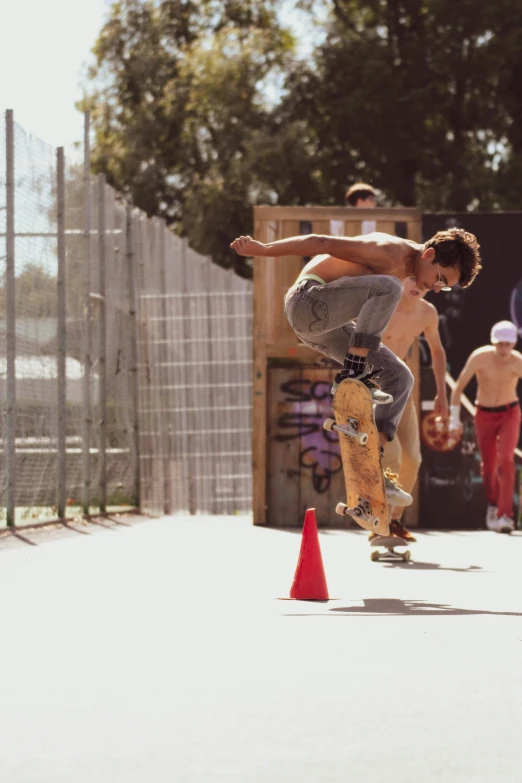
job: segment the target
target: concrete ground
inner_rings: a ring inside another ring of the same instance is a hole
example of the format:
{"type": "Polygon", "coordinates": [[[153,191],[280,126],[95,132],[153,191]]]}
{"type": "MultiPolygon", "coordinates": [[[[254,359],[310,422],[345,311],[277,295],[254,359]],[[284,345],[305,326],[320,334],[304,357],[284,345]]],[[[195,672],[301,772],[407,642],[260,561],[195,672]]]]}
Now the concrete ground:
{"type": "Polygon", "coordinates": [[[21,532],[22,538],[0,537],[1,651],[3,664],[0,689],[0,779],[6,783],[293,783],[471,781],[516,781],[522,778],[522,596],[520,571],[522,535],[503,536],[487,532],[420,533],[411,563],[372,563],[363,531],[320,532],[320,540],[331,599],[327,604],[278,600],[288,596],[299,552],[300,532],[254,528],[247,517],[167,517],[155,520],[124,516],[89,524],[71,523],[71,528],[21,532]]]}

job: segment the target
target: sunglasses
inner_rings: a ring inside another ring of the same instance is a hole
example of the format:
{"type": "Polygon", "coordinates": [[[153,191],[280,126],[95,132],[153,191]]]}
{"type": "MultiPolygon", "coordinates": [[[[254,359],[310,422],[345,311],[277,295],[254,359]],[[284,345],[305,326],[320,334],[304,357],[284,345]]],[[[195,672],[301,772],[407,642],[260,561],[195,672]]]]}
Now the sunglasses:
{"type": "Polygon", "coordinates": [[[440,291],[450,291],[453,289],[443,280],[442,280],[440,272],[440,264],[437,264],[438,268],[438,280],[435,284],[440,291]]]}

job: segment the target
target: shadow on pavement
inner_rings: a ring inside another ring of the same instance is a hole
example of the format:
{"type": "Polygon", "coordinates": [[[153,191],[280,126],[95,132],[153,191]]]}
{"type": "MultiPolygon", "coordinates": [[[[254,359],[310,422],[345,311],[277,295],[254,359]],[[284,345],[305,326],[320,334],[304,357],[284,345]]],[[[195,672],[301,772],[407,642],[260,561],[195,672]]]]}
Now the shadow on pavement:
{"type": "Polygon", "coordinates": [[[334,607],[328,611],[347,614],[394,615],[392,614],[405,615],[475,615],[479,614],[484,615],[515,616],[520,617],[522,613],[514,612],[498,612],[486,610],[463,609],[443,604],[429,603],[424,601],[393,599],[364,599],[364,606],[350,607],[334,607]]]}
{"type": "Polygon", "coordinates": [[[75,527],[73,523],[66,521],[64,521],[60,523],[64,529],[65,529],[84,535],[89,535],[89,534],[86,530],[82,530],[77,527],[75,527]]]}
{"type": "MultiPolygon", "coordinates": [[[[333,607],[327,611],[335,615],[356,616],[382,616],[389,615],[412,616],[439,616],[476,615],[509,616],[522,617],[522,613],[516,612],[498,612],[487,610],[464,609],[443,604],[429,603],[424,601],[393,599],[363,599],[363,606],[343,607],[333,607]]],[[[311,613],[292,613],[284,616],[328,616],[327,614],[311,613]]]]}
{"type": "Polygon", "coordinates": [[[118,530],[113,525],[106,523],[110,521],[107,517],[101,517],[89,520],[89,524],[97,525],[104,528],[108,530],[114,531],[118,530]],[[103,520],[108,520],[106,521],[103,520]]]}
{"type": "Polygon", "coordinates": [[[118,525],[126,527],[132,527],[133,525],[127,522],[125,522],[118,518],[114,516],[110,515],[104,515],[103,518],[115,524],[116,525],[118,525]]]}
{"type": "Polygon", "coordinates": [[[18,539],[24,543],[25,543],[32,546],[37,546],[37,543],[22,535],[16,530],[10,530],[9,532],[11,536],[13,536],[18,539]]]}
{"type": "Polygon", "coordinates": [[[460,573],[485,573],[484,569],[480,566],[472,565],[465,567],[446,567],[436,563],[416,561],[411,561],[407,562],[396,560],[386,560],[386,556],[381,556],[380,563],[389,568],[403,568],[409,570],[426,570],[449,571],[460,573]]]}
{"type": "Polygon", "coordinates": [[[133,510],[129,512],[112,512],[81,517],[72,517],[66,520],[53,520],[10,528],[8,527],[0,528],[0,553],[23,545],[36,546],[57,540],[72,533],[84,536],[89,536],[103,530],[121,532],[121,527],[130,528],[141,522],[149,521],[152,517],[146,514],[138,514],[133,510]]]}

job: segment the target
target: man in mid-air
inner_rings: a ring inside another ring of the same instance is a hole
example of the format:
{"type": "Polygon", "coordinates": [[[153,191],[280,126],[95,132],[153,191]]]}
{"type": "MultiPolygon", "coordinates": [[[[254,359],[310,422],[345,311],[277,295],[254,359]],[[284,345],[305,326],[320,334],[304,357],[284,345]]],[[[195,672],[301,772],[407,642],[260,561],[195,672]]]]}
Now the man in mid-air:
{"type": "MultiPolygon", "coordinates": [[[[243,235],[230,244],[242,256],[312,256],[285,297],[285,313],[297,337],[306,344],[343,366],[336,378],[333,389],[344,379],[359,380],[369,388],[375,406],[375,418],[382,452],[387,442],[393,439],[413,385],[413,376],[404,362],[382,343],[382,336],[401,298],[403,280],[412,276],[419,290],[436,292],[458,284],[463,287],[470,286],[481,267],[479,246],[474,235],[461,229],[454,228],[438,233],[423,244],[378,232],[356,237],[314,235],[297,236],[265,244],[243,235]]],[[[392,505],[409,505],[412,501],[411,495],[400,488],[397,481],[385,474],[387,502],[392,505]]]]}

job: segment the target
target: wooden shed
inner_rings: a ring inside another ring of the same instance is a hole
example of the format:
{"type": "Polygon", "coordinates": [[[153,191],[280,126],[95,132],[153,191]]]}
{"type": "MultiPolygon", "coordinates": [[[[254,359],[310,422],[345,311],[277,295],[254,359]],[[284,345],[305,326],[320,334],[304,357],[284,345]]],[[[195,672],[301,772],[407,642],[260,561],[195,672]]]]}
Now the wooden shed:
{"type": "MultiPolygon", "coordinates": [[[[315,507],[319,526],[327,527],[345,527],[348,519],[335,514],[336,503],[346,500],[337,434],[324,431],[322,423],[331,413],[330,386],[339,367],[298,340],[285,317],[283,306],[284,296],[308,259],[295,256],[276,258],[254,258],[254,373],[253,396],[253,524],[282,527],[301,526],[306,508],[315,507]]],[[[264,242],[310,233],[355,236],[373,231],[380,231],[421,242],[421,214],[416,208],[389,208],[359,209],[344,207],[305,207],[257,206],[254,213],[254,238],[264,242]]],[[[415,499],[414,505],[408,509],[407,521],[411,526],[417,524],[417,504],[415,499]]],[[[417,351],[413,350],[410,365],[417,376],[417,351]]]]}

